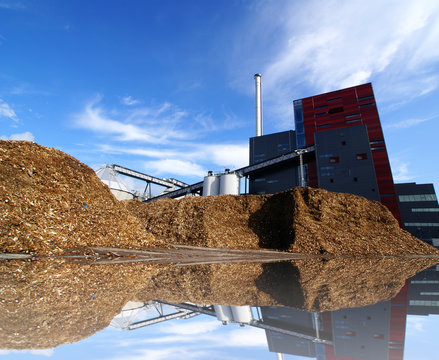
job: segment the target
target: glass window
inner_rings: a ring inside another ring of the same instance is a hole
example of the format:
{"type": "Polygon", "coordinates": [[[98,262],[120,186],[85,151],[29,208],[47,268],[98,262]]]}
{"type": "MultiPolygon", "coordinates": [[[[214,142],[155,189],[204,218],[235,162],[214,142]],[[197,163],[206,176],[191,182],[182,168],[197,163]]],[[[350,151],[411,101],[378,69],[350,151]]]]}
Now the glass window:
{"type": "Polygon", "coordinates": [[[414,306],[439,306],[439,301],[435,301],[421,300],[410,300],[409,303],[409,305],[414,306]]]}
{"type": "Polygon", "coordinates": [[[413,227],[439,227],[439,223],[434,222],[430,223],[411,222],[406,222],[408,223],[404,223],[404,226],[413,227]]]}
{"type": "Polygon", "coordinates": [[[439,212],[439,208],[412,208],[411,211],[414,212],[439,212]]]}
{"type": "Polygon", "coordinates": [[[417,194],[415,195],[399,195],[399,201],[402,202],[407,202],[426,201],[437,201],[437,198],[435,194],[417,194]]]}

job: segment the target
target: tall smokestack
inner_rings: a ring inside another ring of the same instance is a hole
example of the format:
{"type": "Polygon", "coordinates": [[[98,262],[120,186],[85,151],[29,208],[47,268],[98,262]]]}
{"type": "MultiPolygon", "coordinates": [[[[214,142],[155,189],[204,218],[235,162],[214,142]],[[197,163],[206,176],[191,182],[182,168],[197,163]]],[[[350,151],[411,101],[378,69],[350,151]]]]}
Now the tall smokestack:
{"type": "Polygon", "coordinates": [[[254,77],[255,81],[256,103],[256,136],[262,136],[262,98],[261,79],[261,75],[259,74],[255,74],[254,77]]]}

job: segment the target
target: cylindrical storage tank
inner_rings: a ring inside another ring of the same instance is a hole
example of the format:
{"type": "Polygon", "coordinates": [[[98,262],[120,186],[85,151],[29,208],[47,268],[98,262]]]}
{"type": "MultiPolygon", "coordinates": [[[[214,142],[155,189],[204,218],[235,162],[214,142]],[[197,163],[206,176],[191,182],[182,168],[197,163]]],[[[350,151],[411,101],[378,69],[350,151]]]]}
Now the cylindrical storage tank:
{"type": "Polygon", "coordinates": [[[233,317],[233,321],[240,323],[250,323],[253,318],[250,306],[231,306],[232,315],[233,317]]]}
{"type": "Polygon", "coordinates": [[[227,174],[222,174],[220,178],[220,183],[219,194],[224,194],[239,195],[240,193],[240,179],[238,175],[234,173],[225,173],[227,174]]]}
{"type": "Polygon", "coordinates": [[[204,177],[203,186],[203,191],[202,195],[205,196],[219,195],[220,185],[220,179],[218,175],[214,175],[210,172],[208,176],[204,177]]]}
{"type": "Polygon", "coordinates": [[[232,311],[230,306],[226,305],[214,305],[214,308],[216,316],[218,320],[224,323],[227,323],[233,320],[232,311]]]}

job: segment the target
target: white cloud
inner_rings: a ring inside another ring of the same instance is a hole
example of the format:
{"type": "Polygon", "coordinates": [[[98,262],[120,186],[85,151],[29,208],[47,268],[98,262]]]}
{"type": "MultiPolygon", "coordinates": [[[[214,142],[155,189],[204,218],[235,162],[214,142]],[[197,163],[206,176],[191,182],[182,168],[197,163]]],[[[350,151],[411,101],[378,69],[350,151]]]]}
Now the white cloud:
{"type": "Polygon", "coordinates": [[[234,330],[228,333],[225,340],[226,346],[233,347],[267,347],[267,342],[266,335],[264,330],[252,327],[246,327],[248,328],[234,330]]]}
{"type": "Polygon", "coordinates": [[[249,161],[249,152],[248,145],[238,144],[213,144],[205,147],[205,151],[204,156],[207,155],[214,164],[224,167],[228,167],[232,169],[240,168],[248,165],[249,161]]]}
{"type": "Polygon", "coordinates": [[[407,316],[406,332],[406,336],[412,336],[416,334],[417,335],[424,332],[425,325],[427,321],[427,318],[421,317],[409,316],[408,318],[407,316]]]}
{"type": "Polygon", "coordinates": [[[0,136],[0,139],[3,140],[17,140],[30,141],[34,141],[35,137],[34,136],[31,132],[27,131],[28,132],[13,134],[8,137],[6,136],[0,136]]]}
{"type": "Polygon", "coordinates": [[[128,106],[137,105],[141,103],[140,100],[135,99],[130,96],[126,96],[121,98],[121,103],[128,106]]]}
{"type": "Polygon", "coordinates": [[[25,7],[22,3],[15,1],[0,1],[0,8],[12,10],[17,10],[24,9],[25,7]]]}
{"type": "Polygon", "coordinates": [[[196,163],[189,161],[185,161],[177,159],[164,159],[162,160],[158,160],[148,161],[144,163],[144,167],[150,172],[157,175],[163,174],[167,175],[194,176],[203,177],[207,172],[202,166],[196,163]]]}
{"type": "Polygon", "coordinates": [[[111,136],[118,141],[135,141],[156,144],[164,144],[171,140],[191,138],[191,133],[179,129],[182,119],[186,114],[176,107],[169,104],[165,104],[157,108],[137,108],[131,111],[121,113],[117,110],[107,111],[100,103],[102,97],[98,97],[93,101],[89,102],[85,107],[83,111],[74,116],[74,124],[78,127],[90,130],[103,136],[111,136]]]}
{"type": "Polygon", "coordinates": [[[386,129],[403,129],[412,127],[431,120],[439,118],[439,115],[433,115],[435,116],[431,116],[424,118],[415,118],[407,119],[397,122],[389,124],[384,125],[385,130],[386,129]]]}
{"type": "Polygon", "coordinates": [[[17,116],[13,109],[5,102],[1,99],[0,100],[0,117],[5,117],[10,119],[14,121],[15,122],[19,121],[18,120],[17,116]]]}
{"type": "MultiPolygon", "coordinates": [[[[439,48],[436,43],[439,38],[439,3],[435,0],[407,0],[402,3],[396,0],[385,1],[371,0],[366,4],[360,0],[345,1],[329,0],[312,0],[300,3],[284,1],[263,3],[253,16],[252,21],[254,26],[259,32],[252,31],[249,35],[262,40],[257,45],[265,50],[264,61],[259,70],[263,76],[264,97],[265,109],[281,128],[291,124],[291,100],[306,95],[295,91],[297,87],[308,89],[310,94],[334,90],[373,80],[375,87],[389,99],[393,101],[406,94],[421,95],[438,87],[439,79],[434,66],[439,62],[439,48]],[[279,21],[269,23],[275,11],[278,15],[279,21]]],[[[243,57],[243,52],[255,51],[244,46],[242,52],[238,52],[239,58],[243,57]]],[[[244,62],[239,68],[243,67],[250,65],[244,62]]]]}
{"type": "Polygon", "coordinates": [[[0,350],[0,355],[20,354],[29,354],[33,355],[40,356],[50,357],[54,355],[54,349],[40,349],[36,350],[0,350]]]}
{"type": "Polygon", "coordinates": [[[247,144],[206,144],[200,143],[196,144],[186,143],[169,145],[164,149],[157,148],[125,147],[106,145],[99,145],[99,150],[106,153],[121,154],[127,154],[147,157],[155,160],[144,162],[144,166],[146,173],[156,171],[162,173],[186,175],[205,176],[207,170],[221,171],[226,168],[237,169],[248,165],[249,160],[247,144]],[[203,166],[206,162],[211,166],[216,166],[216,169],[211,168],[207,169],[203,166]]]}
{"type": "Polygon", "coordinates": [[[158,349],[140,349],[134,350],[132,354],[126,354],[118,356],[111,358],[114,360],[146,360],[144,359],[153,360],[181,359],[190,360],[203,359],[212,358],[211,356],[212,354],[206,351],[202,351],[191,348],[185,348],[180,346],[176,347],[171,346],[166,348],[158,349]]]}
{"type": "Polygon", "coordinates": [[[161,328],[161,332],[167,334],[190,335],[205,334],[205,333],[213,331],[222,326],[220,322],[216,320],[209,321],[175,322],[169,323],[165,326],[161,328]]]}
{"type": "Polygon", "coordinates": [[[409,170],[409,163],[400,159],[395,158],[391,158],[390,160],[393,178],[394,182],[403,182],[410,181],[414,179],[413,173],[414,172],[409,170]]]}

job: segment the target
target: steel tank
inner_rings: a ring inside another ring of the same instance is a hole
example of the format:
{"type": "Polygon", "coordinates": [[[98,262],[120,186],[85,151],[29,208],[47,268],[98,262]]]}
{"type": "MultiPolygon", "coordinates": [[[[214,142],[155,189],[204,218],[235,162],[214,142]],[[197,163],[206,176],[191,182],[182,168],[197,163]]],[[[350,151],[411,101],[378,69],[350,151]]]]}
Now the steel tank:
{"type": "Polygon", "coordinates": [[[221,175],[220,177],[220,181],[219,194],[226,194],[239,195],[240,193],[240,178],[236,173],[230,172],[225,172],[227,173],[221,175]]]}
{"type": "Polygon", "coordinates": [[[220,179],[219,175],[212,174],[214,173],[209,171],[208,176],[204,177],[203,186],[203,191],[202,195],[205,196],[209,196],[218,195],[220,191],[220,179]]]}

